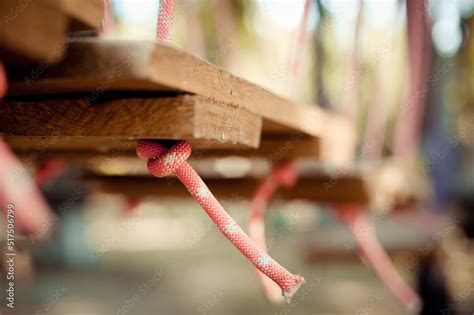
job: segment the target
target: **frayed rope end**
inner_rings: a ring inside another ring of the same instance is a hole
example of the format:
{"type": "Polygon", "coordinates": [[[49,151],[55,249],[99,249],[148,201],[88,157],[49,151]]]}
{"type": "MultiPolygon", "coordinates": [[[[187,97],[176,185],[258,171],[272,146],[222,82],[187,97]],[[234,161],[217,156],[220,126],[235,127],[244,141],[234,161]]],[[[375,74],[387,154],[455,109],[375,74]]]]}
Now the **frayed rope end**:
{"type": "Polygon", "coordinates": [[[292,296],[295,294],[300,287],[302,285],[305,283],[305,279],[301,276],[299,275],[295,275],[295,277],[293,280],[293,282],[290,287],[289,290],[285,291],[282,292],[282,294],[288,304],[289,302],[290,304],[292,296]]]}

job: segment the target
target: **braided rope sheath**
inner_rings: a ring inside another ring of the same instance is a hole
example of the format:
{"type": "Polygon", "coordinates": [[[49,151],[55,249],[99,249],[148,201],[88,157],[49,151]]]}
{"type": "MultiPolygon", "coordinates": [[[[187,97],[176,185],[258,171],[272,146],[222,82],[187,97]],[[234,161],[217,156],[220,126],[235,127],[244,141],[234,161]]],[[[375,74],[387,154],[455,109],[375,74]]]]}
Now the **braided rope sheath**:
{"type": "Polygon", "coordinates": [[[301,276],[292,274],[274,260],[248,236],[219,203],[199,176],[186,160],[191,155],[191,145],[186,141],[180,141],[175,144],[169,149],[157,142],[146,140],[140,140],[137,146],[137,154],[142,158],[148,159],[147,165],[150,172],[157,177],[166,177],[174,172],[176,176],[184,185],[192,196],[202,207],[218,227],[227,239],[230,240],[239,251],[246,256],[253,265],[270,278],[281,288],[283,296],[289,300],[304,281],[301,276]]]}
{"type": "Polygon", "coordinates": [[[158,41],[162,43],[168,44],[171,39],[171,32],[173,21],[174,0],[159,0],[159,10],[157,22],[157,31],[156,36],[158,41]]]}
{"type": "MultiPolygon", "coordinates": [[[[267,251],[267,248],[265,238],[265,211],[266,207],[276,190],[281,186],[288,188],[293,186],[297,179],[297,175],[294,163],[288,162],[286,163],[280,163],[274,166],[269,174],[262,182],[257,189],[251,201],[251,209],[249,215],[249,236],[254,240],[257,245],[267,251]]],[[[266,297],[273,302],[279,302],[283,301],[279,288],[264,274],[257,269],[256,270],[259,280],[259,281],[266,297]]]]}
{"type": "Polygon", "coordinates": [[[339,218],[346,223],[353,235],[362,253],[366,258],[378,276],[395,297],[402,303],[409,312],[416,313],[421,309],[421,301],[417,293],[408,286],[394,267],[388,255],[379,242],[375,233],[374,228],[366,214],[355,206],[337,206],[339,218]]]}

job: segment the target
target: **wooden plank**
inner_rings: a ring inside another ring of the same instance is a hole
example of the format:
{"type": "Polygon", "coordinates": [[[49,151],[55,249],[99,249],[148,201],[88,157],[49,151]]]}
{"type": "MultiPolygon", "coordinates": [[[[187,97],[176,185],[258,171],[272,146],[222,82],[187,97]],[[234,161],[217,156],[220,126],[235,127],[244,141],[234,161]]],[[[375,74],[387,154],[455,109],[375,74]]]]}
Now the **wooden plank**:
{"type": "MultiPolygon", "coordinates": [[[[276,200],[280,199],[291,200],[300,199],[325,203],[338,203],[342,202],[346,203],[367,204],[369,201],[368,191],[364,188],[364,184],[359,178],[346,178],[330,189],[326,189],[324,185],[330,182],[328,178],[320,177],[322,178],[304,178],[299,180],[296,186],[291,189],[280,189],[275,195],[276,200]]],[[[184,198],[192,198],[184,187],[173,178],[163,179],[159,179],[152,177],[120,176],[95,176],[89,175],[86,179],[96,182],[98,186],[98,190],[107,193],[123,194],[133,197],[184,198]]],[[[205,182],[216,197],[224,199],[229,198],[235,199],[240,198],[244,200],[249,200],[254,193],[256,188],[260,181],[252,178],[234,178],[230,179],[214,178],[206,178],[205,182]]]]}
{"type": "MultiPolygon", "coordinates": [[[[384,163],[374,164],[355,169],[351,167],[328,168],[327,166],[309,161],[305,163],[301,161],[296,164],[300,178],[296,186],[290,189],[279,189],[275,198],[292,199],[302,199],[316,202],[359,205],[372,207],[376,209],[389,209],[412,206],[419,203],[427,194],[427,183],[413,169],[396,161],[385,161],[384,163]]],[[[100,186],[103,191],[136,196],[171,196],[181,198],[188,197],[188,193],[178,185],[171,187],[166,180],[157,180],[150,175],[144,163],[134,162],[130,160],[121,163],[119,159],[104,159],[103,162],[95,159],[96,165],[89,164],[89,170],[96,174],[94,179],[100,182],[100,186]],[[130,189],[126,183],[133,184],[134,188],[130,189]]],[[[250,168],[238,178],[226,178],[226,174],[216,171],[216,162],[212,160],[190,160],[193,166],[217,196],[224,198],[239,196],[248,200],[253,194],[258,184],[266,173],[263,165],[250,160],[255,166],[250,168]]]]}
{"type": "MultiPolygon", "coordinates": [[[[72,142],[70,137],[50,137],[14,136],[10,135],[3,138],[18,155],[23,156],[33,153],[40,154],[46,157],[54,157],[76,162],[86,161],[92,158],[102,159],[125,157],[136,157],[136,141],[128,141],[123,139],[97,138],[76,138],[72,142]]],[[[188,139],[193,145],[193,158],[216,159],[231,156],[236,156],[248,158],[259,158],[266,159],[270,164],[278,161],[304,158],[309,159],[318,159],[320,155],[319,139],[305,136],[297,137],[263,136],[258,148],[241,147],[226,143],[208,143],[195,139],[188,139]]]]}
{"type": "Polygon", "coordinates": [[[250,147],[255,147],[259,145],[261,130],[261,118],[245,109],[232,105],[225,104],[202,96],[190,95],[177,96],[144,98],[122,98],[105,100],[100,103],[91,103],[85,98],[53,98],[42,99],[34,98],[30,100],[5,100],[0,107],[0,133],[7,136],[40,137],[47,139],[58,137],[63,141],[69,142],[71,147],[92,140],[92,145],[96,145],[101,137],[103,141],[118,140],[132,141],[138,139],[185,139],[195,143],[206,143],[210,146],[215,145],[250,147]]]}
{"type": "Polygon", "coordinates": [[[103,0],[44,0],[47,1],[56,7],[62,12],[66,13],[71,19],[70,31],[77,31],[98,30],[101,26],[105,8],[103,0]]]}
{"type": "MultiPolygon", "coordinates": [[[[20,63],[25,58],[39,61],[46,60],[49,62],[55,62],[59,60],[63,54],[65,49],[64,45],[68,24],[68,17],[63,13],[50,6],[44,5],[44,1],[28,1],[2,0],[0,3],[0,12],[4,16],[0,21],[0,57],[7,63],[20,63]]],[[[29,77],[30,73],[24,75],[29,77]]]]}
{"type": "MultiPolygon", "coordinates": [[[[0,21],[0,56],[6,64],[22,65],[26,61],[39,61],[49,63],[57,62],[62,57],[66,47],[66,39],[68,31],[96,30],[100,27],[104,10],[103,0],[26,0],[22,1],[14,0],[1,0],[0,5],[0,13],[2,17],[0,21]]],[[[29,69],[30,72],[35,69],[29,69]]]]}
{"type": "Polygon", "coordinates": [[[13,74],[9,92],[12,95],[26,95],[104,91],[173,91],[193,93],[215,99],[223,103],[238,105],[263,118],[264,133],[283,133],[302,132],[310,136],[322,138],[322,148],[328,148],[331,156],[348,161],[352,158],[355,142],[353,128],[348,122],[315,106],[294,103],[206,62],[186,54],[174,48],[156,43],[140,41],[119,41],[88,39],[82,39],[71,42],[64,60],[56,66],[50,67],[40,79],[27,85],[23,80],[24,74],[20,71],[13,74]]]}
{"type": "Polygon", "coordinates": [[[246,149],[235,151],[236,150],[220,149],[211,150],[200,155],[206,158],[220,158],[228,156],[236,156],[250,158],[264,158],[270,163],[286,160],[301,159],[310,159],[315,160],[321,158],[321,150],[320,139],[307,136],[303,134],[294,132],[292,135],[262,135],[260,146],[256,149],[246,149]]]}

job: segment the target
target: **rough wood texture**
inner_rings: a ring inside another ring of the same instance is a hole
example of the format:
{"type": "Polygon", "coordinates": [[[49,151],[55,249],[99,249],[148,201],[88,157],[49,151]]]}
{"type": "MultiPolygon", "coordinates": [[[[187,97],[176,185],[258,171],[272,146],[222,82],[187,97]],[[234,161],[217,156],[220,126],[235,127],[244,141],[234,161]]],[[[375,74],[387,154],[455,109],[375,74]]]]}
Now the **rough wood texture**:
{"type": "Polygon", "coordinates": [[[281,135],[262,135],[260,145],[257,149],[233,150],[217,149],[206,152],[205,157],[208,158],[216,158],[230,156],[237,156],[251,158],[264,158],[271,163],[284,160],[301,159],[303,158],[315,160],[321,158],[321,150],[320,139],[307,136],[301,134],[295,133],[289,136],[281,135]]]}
{"type": "Polygon", "coordinates": [[[227,104],[236,104],[262,117],[264,121],[264,133],[283,133],[302,132],[310,136],[322,138],[321,145],[331,157],[336,157],[341,160],[351,160],[355,141],[352,128],[346,121],[315,106],[296,104],[233,75],[215,66],[191,56],[171,47],[151,42],[135,41],[113,41],[88,39],[71,42],[65,58],[59,65],[49,68],[39,80],[26,85],[23,79],[24,73],[18,72],[13,75],[9,93],[13,95],[25,95],[103,91],[170,91],[187,92],[205,96],[227,104]]]}
{"type": "Polygon", "coordinates": [[[49,63],[56,62],[62,57],[66,47],[66,39],[68,31],[89,30],[97,30],[100,26],[104,9],[103,0],[26,0],[22,1],[14,0],[1,0],[0,5],[0,47],[0,56],[4,62],[20,65],[25,61],[39,61],[49,63]]]}
{"type": "MultiPolygon", "coordinates": [[[[368,191],[364,188],[364,184],[359,178],[348,178],[339,181],[338,185],[326,190],[325,186],[331,179],[320,177],[322,178],[305,178],[300,180],[296,186],[291,189],[280,189],[275,195],[275,199],[282,199],[291,200],[300,199],[318,202],[329,203],[346,203],[367,204],[369,201],[368,191]]],[[[117,176],[88,176],[89,180],[97,182],[99,191],[110,193],[123,194],[134,197],[181,198],[189,198],[191,197],[183,185],[179,184],[176,179],[170,178],[161,180],[151,177],[117,176]]],[[[260,180],[249,178],[226,179],[206,178],[205,181],[209,188],[217,198],[226,199],[227,198],[248,200],[253,195],[260,180]]]]}
{"type": "MultiPolygon", "coordinates": [[[[24,156],[34,152],[40,153],[44,156],[62,158],[71,161],[81,162],[93,158],[99,159],[102,158],[107,159],[111,157],[117,158],[117,152],[120,152],[120,157],[136,157],[136,141],[123,141],[123,139],[97,138],[76,138],[72,142],[70,137],[53,137],[11,136],[4,136],[5,140],[18,155],[24,156]],[[47,143],[47,147],[38,145],[40,143],[47,143]]],[[[263,136],[260,141],[259,147],[255,148],[241,147],[227,142],[217,143],[207,143],[199,139],[189,139],[193,146],[193,157],[198,158],[212,159],[233,156],[266,159],[270,164],[281,160],[298,159],[303,158],[316,160],[320,155],[320,149],[319,140],[315,138],[304,136],[296,138],[292,138],[276,136],[271,136],[267,137],[263,136]]]]}
{"type": "Polygon", "coordinates": [[[104,0],[44,0],[56,7],[62,12],[71,17],[71,21],[70,30],[73,31],[98,30],[101,26],[104,13],[104,0]]]}
{"type": "MultiPolygon", "coordinates": [[[[378,211],[410,206],[417,204],[428,194],[426,181],[413,168],[396,161],[385,161],[384,163],[374,164],[358,169],[350,167],[332,168],[322,165],[318,165],[311,161],[303,164],[301,160],[296,166],[301,177],[296,186],[290,189],[279,189],[275,198],[294,199],[302,199],[319,202],[332,203],[345,203],[371,207],[378,211]]],[[[150,175],[143,164],[138,164],[129,160],[122,163],[115,159],[106,159],[101,161],[97,160],[95,165],[89,164],[89,169],[96,175],[92,176],[104,191],[135,196],[164,196],[183,197],[187,196],[186,190],[179,185],[170,186],[167,180],[158,180],[150,175]],[[133,188],[129,188],[126,183],[133,183],[133,188]]],[[[211,190],[218,196],[225,198],[239,196],[247,200],[251,197],[262,177],[266,174],[264,165],[254,162],[257,165],[238,178],[225,178],[225,174],[216,172],[214,160],[205,161],[197,160],[191,162],[194,167],[210,186],[211,190]]]]}
{"type": "Polygon", "coordinates": [[[100,103],[91,103],[85,98],[64,98],[40,100],[36,98],[30,101],[6,100],[0,105],[0,133],[9,136],[42,137],[58,137],[69,142],[73,148],[76,144],[76,139],[89,140],[95,145],[94,140],[101,138],[106,141],[114,140],[155,139],[185,139],[194,142],[204,141],[210,144],[223,144],[256,148],[260,142],[261,122],[260,117],[242,108],[232,105],[228,105],[205,97],[193,95],[180,95],[182,96],[143,98],[123,98],[107,100],[100,103]]]}
{"type": "Polygon", "coordinates": [[[29,1],[20,2],[13,0],[2,0],[0,3],[0,12],[3,16],[0,20],[0,55],[4,62],[9,63],[18,63],[25,58],[39,61],[44,60],[51,62],[57,61],[64,54],[64,45],[68,24],[68,19],[66,15],[51,6],[45,5],[43,1],[29,1]]]}
{"type": "MultiPolygon", "coordinates": [[[[375,217],[374,221],[377,237],[381,244],[390,256],[402,256],[421,255],[426,256],[440,245],[432,241],[432,235],[443,228],[447,224],[445,218],[431,217],[418,211],[411,211],[400,214],[394,214],[385,217],[383,216],[375,217]],[[429,225],[425,224],[428,219],[431,223],[429,225]]],[[[358,248],[353,236],[345,225],[334,222],[319,227],[311,234],[305,247],[303,254],[307,262],[316,264],[327,263],[352,263],[360,260],[358,248]]]]}

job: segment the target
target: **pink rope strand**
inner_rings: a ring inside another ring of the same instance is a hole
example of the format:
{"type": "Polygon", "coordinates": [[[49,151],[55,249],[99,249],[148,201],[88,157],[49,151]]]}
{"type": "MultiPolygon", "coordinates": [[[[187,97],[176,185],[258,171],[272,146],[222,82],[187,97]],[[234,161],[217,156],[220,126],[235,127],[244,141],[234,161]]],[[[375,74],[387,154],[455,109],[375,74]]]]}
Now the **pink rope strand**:
{"type": "Polygon", "coordinates": [[[141,140],[137,146],[137,153],[140,157],[148,159],[147,165],[150,172],[157,177],[164,177],[174,172],[176,176],[183,184],[192,196],[201,206],[218,227],[227,239],[232,242],[237,249],[248,258],[253,265],[270,278],[281,288],[283,296],[289,300],[291,297],[304,282],[304,280],[301,276],[292,274],[274,260],[248,236],[228,213],[224,209],[213,195],[197,173],[186,161],[191,153],[191,145],[186,141],[180,141],[175,144],[168,150],[166,147],[159,143],[147,140],[141,140]]]}
{"type": "Polygon", "coordinates": [[[392,293],[405,307],[408,311],[416,313],[421,309],[421,301],[416,292],[413,291],[404,281],[393,265],[389,257],[377,239],[374,229],[366,213],[353,206],[342,207],[338,207],[338,213],[341,220],[345,222],[351,231],[362,253],[367,259],[375,272],[385,285],[392,293]]]}
{"type": "MultiPolygon", "coordinates": [[[[305,3],[302,20],[301,21],[298,32],[297,42],[294,49],[292,58],[291,69],[291,78],[293,82],[297,79],[300,69],[301,62],[307,34],[307,26],[309,15],[310,10],[312,5],[312,0],[306,0],[305,3]]],[[[291,86],[296,87],[296,84],[291,84],[291,86]]]]}
{"type": "MultiPolygon", "coordinates": [[[[369,233],[362,239],[358,240],[359,224],[364,223],[367,227],[370,223],[365,213],[354,207],[351,212],[352,213],[351,220],[345,219],[344,221],[348,226],[353,235],[358,241],[359,249],[367,258],[371,266],[385,285],[401,302],[407,309],[411,310],[418,309],[421,304],[420,300],[415,292],[404,282],[391,262],[388,256],[376,237],[375,233],[369,233]]],[[[272,197],[279,185],[288,187],[292,186],[279,182],[279,177],[282,170],[286,170],[292,177],[296,181],[297,176],[295,167],[292,162],[285,162],[275,166],[257,189],[251,204],[250,218],[249,223],[249,233],[253,240],[262,247],[266,248],[265,241],[264,216],[266,206],[272,197]]],[[[262,287],[267,298],[272,301],[278,301],[277,291],[274,285],[263,274],[259,273],[258,275],[262,287]]],[[[303,43],[305,42],[300,39],[305,38],[304,34],[306,29],[306,22],[309,6],[305,4],[305,10],[304,17],[300,26],[299,34],[299,40],[295,50],[302,51],[303,43]]],[[[291,74],[294,83],[295,82],[301,62],[300,57],[293,60],[293,66],[291,74]]],[[[356,35],[358,32],[361,16],[361,8],[359,8],[358,23],[356,35]]],[[[354,50],[358,50],[358,40],[356,37],[356,42],[354,50]]],[[[295,52],[293,56],[301,56],[301,52],[295,52]]],[[[343,213],[338,207],[337,209],[338,213],[343,213]]],[[[344,213],[348,212],[347,208],[344,213]]]]}
{"type": "MultiPolygon", "coordinates": [[[[276,190],[281,186],[288,188],[294,185],[297,179],[297,174],[293,163],[289,162],[275,165],[270,173],[262,182],[257,189],[251,201],[251,209],[249,215],[249,235],[255,242],[255,243],[266,251],[267,249],[265,238],[265,213],[266,207],[276,190]]],[[[256,270],[260,284],[265,295],[271,302],[280,302],[283,300],[281,296],[279,288],[264,274],[257,269],[256,270]]]]}
{"type": "Polygon", "coordinates": [[[173,23],[174,0],[159,0],[159,9],[157,23],[157,28],[156,35],[158,42],[168,44],[171,40],[171,31],[173,23]]]}
{"type": "MultiPolygon", "coordinates": [[[[265,212],[266,206],[279,186],[289,187],[293,186],[297,179],[297,173],[293,161],[283,163],[279,163],[274,166],[271,171],[258,187],[251,202],[251,209],[249,215],[249,236],[262,248],[267,252],[265,237],[265,212]]],[[[306,0],[302,19],[299,27],[296,44],[290,62],[291,67],[289,75],[292,83],[290,86],[292,95],[296,96],[297,79],[301,68],[302,54],[305,45],[307,25],[309,14],[311,8],[312,0],[306,0]]],[[[282,299],[278,289],[272,281],[264,274],[257,270],[257,274],[260,284],[265,295],[271,302],[281,302],[282,299]]]]}
{"type": "Polygon", "coordinates": [[[431,58],[431,37],[430,26],[427,20],[427,14],[424,0],[414,0],[406,2],[409,63],[409,78],[407,78],[407,94],[400,109],[399,114],[396,120],[394,136],[392,147],[394,154],[399,157],[412,157],[419,146],[423,115],[426,99],[426,94],[429,65],[431,58]]]}

